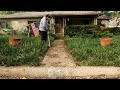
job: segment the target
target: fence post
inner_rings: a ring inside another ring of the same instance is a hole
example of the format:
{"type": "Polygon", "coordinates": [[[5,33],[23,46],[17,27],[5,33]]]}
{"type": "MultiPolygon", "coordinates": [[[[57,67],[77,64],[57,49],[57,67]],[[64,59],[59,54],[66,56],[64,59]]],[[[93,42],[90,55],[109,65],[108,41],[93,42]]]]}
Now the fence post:
{"type": "Polygon", "coordinates": [[[30,36],[30,25],[28,25],[29,30],[28,33],[28,39],[30,36]]]}

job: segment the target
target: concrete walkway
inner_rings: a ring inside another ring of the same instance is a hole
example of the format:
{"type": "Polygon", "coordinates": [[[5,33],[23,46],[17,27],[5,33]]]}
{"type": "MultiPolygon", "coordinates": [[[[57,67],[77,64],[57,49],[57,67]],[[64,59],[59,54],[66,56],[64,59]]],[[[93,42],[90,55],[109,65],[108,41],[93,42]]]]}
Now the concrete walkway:
{"type": "Polygon", "coordinates": [[[45,56],[43,61],[42,64],[47,67],[75,67],[76,66],[73,58],[69,52],[66,45],[65,46],[64,40],[61,39],[53,41],[51,49],[50,47],[46,55],[45,56]]]}

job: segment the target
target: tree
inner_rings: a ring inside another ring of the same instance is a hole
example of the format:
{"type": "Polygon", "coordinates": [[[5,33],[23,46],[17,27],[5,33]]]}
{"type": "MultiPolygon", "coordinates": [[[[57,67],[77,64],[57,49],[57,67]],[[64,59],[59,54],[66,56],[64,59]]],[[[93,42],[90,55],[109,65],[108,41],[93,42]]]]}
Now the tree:
{"type": "Polygon", "coordinates": [[[5,14],[11,14],[19,12],[27,12],[25,11],[0,11],[0,15],[1,13],[2,15],[5,14]]]}
{"type": "Polygon", "coordinates": [[[112,14],[112,12],[108,11],[102,11],[103,14],[109,16],[113,15],[112,14]]]}

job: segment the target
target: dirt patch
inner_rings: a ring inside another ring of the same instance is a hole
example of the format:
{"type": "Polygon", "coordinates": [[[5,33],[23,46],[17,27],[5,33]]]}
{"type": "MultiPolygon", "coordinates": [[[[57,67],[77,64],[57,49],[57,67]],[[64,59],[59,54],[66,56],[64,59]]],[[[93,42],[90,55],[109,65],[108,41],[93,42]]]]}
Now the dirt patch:
{"type": "Polygon", "coordinates": [[[60,66],[61,67],[75,67],[76,66],[73,58],[69,52],[68,53],[67,46],[65,44],[64,40],[60,39],[57,39],[59,40],[55,40],[52,44],[52,45],[51,49],[50,47],[45,57],[44,58],[43,62],[41,63],[45,66],[50,67],[51,66],[56,67],[60,66]]]}

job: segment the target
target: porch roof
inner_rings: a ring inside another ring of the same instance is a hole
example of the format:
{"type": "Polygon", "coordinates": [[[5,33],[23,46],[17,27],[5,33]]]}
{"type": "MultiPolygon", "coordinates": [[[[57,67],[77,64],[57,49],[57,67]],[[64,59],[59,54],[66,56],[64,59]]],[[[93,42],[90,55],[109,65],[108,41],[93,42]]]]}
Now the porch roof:
{"type": "Polygon", "coordinates": [[[102,19],[100,20],[109,19],[107,20],[111,19],[111,17],[106,15],[102,15],[97,18],[98,19],[102,19]]]}
{"type": "Polygon", "coordinates": [[[11,14],[5,15],[0,15],[0,19],[11,19],[24,18],[37,18],[42,17],[48,14],[50,14],[52,16],[63,16],[76,15],[100,15],[101,13],[102,12],[94,11],[47,11],[45,12],[23,12],[11,14]]]}

